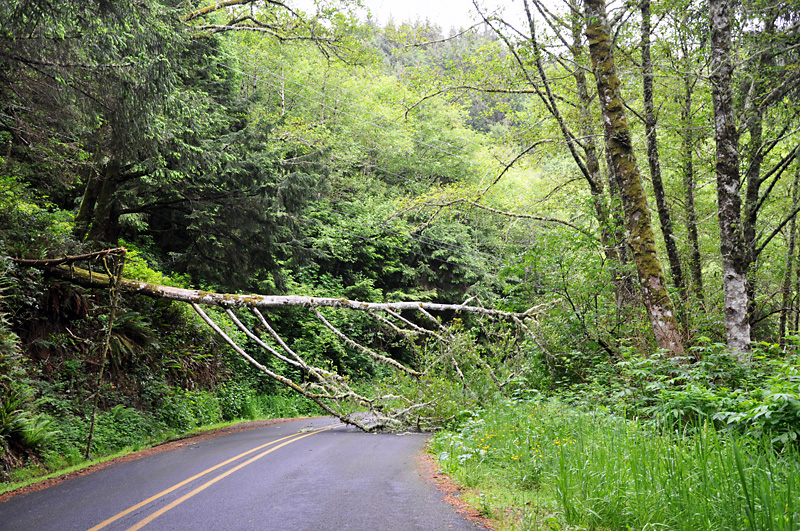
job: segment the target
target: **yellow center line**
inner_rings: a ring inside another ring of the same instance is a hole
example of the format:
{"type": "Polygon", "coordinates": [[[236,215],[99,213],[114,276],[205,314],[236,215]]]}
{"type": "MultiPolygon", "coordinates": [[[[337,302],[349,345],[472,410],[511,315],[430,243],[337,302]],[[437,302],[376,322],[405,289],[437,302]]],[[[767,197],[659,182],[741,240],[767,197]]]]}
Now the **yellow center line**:
{"type": "Polygon", "coordinates": [[[168,506],[131,529],[138,529],[156,517],[209,486],[220,479],[277,449],[290,443],[310,435],[341,426],[341,424],[337,424],[297,437],[298,434],[290,435],[259,446],[233,457],[170,487],[115,515],[92,527],[87,531],[98,531],[103,528],[125,516],[193,481],[243,457],[262,449],[288,439],[292,439],[253,458],[209,482],[168,506]]]}
{"type": "Polygon", "coordinates": [[[125,531],[137,531],[152,521],[159,516],[172,509],[215,483],[246,466],[274,451],[291,443],[312,435],[313,435],[337,426],[330,426],[325,428],[302,435],[298,436],[259,454],[236,466],[203,484],[193,490],[180,498],[175,500],[163,508],[156,511],[135,525],[125,531]]]}

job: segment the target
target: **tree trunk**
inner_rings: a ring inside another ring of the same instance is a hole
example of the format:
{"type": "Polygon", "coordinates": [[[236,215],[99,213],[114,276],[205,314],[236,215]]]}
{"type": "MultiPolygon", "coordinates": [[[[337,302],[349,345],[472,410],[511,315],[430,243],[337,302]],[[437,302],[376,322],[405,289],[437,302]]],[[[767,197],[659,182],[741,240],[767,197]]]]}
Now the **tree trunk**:
{"type": "Polygon", "coordinates": [[[661,174],[656,129],[657,122],[654,110],[653,85],[653,68],[650,50],[650,37],[651,33],[650,18],[650,0],[643,0],[641,6],[642,21],[641,26],[642,51],[643,95],[645,118],[645,126],[648,161],[659,218],[668,258],[673,283],[678,290],[681,298],[685,299],[686,292],[677,244],[661,174]]]}
{"type": "Polygon", "coordinates": [[[570,4],[573,10],[572,25],[572,44],[570,51],[576,66],[573,74],[576,84],[579,102],[581,143],[584,151],[589,183],[596,217],[599,225],[604,254],[610,266],[610,272],[615,289],[617,308],[638,304],[638,298],[635,291],[632,287],[633,281],[623,266],[627,261],[624,245],[624,235],[619,233],[617,220],[613,215],[604,188],[603,177],[595,139],[596,134],[590,110],[593,104],[589,92],[584,66],[586,62],[582,40],[584,25],[584,18],[577,14],[578,4],[574,2],[570,4]]]}
{"type": "MultiPolygon", "coordinates": [[[[793,299],[791,291],[793,276],[795,245],[796,247],[796,217],[792,217],[789,226],[789,238],[785,270],[782,285],[782,301],[779,324],[779,344],[782,350],[786,345],[786,333],[787,325],[791,316],[791,311],[793,307],[793,299]]],[[[792,201],[793,209],[797,207],[798,201],[798,190],[800,178],[800,171],[793,182],[792,191],[792,201]]]]}
{"type": "MultiPolygon", "coordinates": [[[[619,233],[619,224],[613,216],[613,209],[609,207],[604,188],[602,172],[595,140],[595,134],[590,111],[592,104],[588,89],[584,67],[585,61],[582,37],[584,22],[578,11],[578,3],[574,0],[570,0],[570,7],[573,14],[571,22],[572,42],[569,46],[575,65],[572,75],[575,80],[578,93],[580,118],[579,123],[581,138],[577,139],[568,127],[558,108],[558,101],[554,95],[541,58],[541,48],[536,37],[536,29],[528,0],[522,0],[530,32],[530,42],[534,49],[537,74],[545,90],[540,95],[549,111],[556,120],[573,157],[589,186],[596,218],[598,223],[604,255],[611,265],[610,272],[615,289],[615,296],[618,307],[635,304],[637,298],[634,290],[622,267],[627,260],[624,244],[624,236],[619,233]],[[583,154],[581,158],[579,147],[583,154]]],[[[565,38],[563,43],[568,44],[565,38]]]]}
{"type": "MultiPolygon", "coordinates": [[[[122,292],[144,295],[155,298],[208,305],[217,305],[225,308],[248,307],[260,308],[317,307],[342,308],[366,312],[385,311],[409,311],[462,312],[520,320],[528,318],[536,308],[532,308],[525,312],[514,313],[496,309],[455,304],[448,304],[414,301],[405,301],[386,303],[373,303],[347,299],[288,295],[284,296],[273,296],[250,294],[228,294],[174,287],[121,278],[114,285],[122,292]]],[[[66,280],[82,286],[96,288],[110,288],[110,279],[108,275],[72,266],[68,267],[62,264],[73,263],[75,260],[110,252],[104,251],[68,259],[54,259],[38,260],[14,259],[14,262],[24,267],[36,267],[42,269],[49,275],[66,280]]]]}
{"type": "Polygon", "coordinates": [[[113,157],[105,167],[102,182],[99,186],[99,193],[97,197],[94,212],[87,236],[89,240],[115,243],[118,236],[118,218],[115,197],[120,181],[120,163],[113,157]]]}
{"type": "Polygon", "coordinates": [[[681,111],[682,129],[681,133],[683,165],[683,178],[685,198],[685,208],[688,240],[690,245],[690,254],[689,267],[692,279],[692,290],[696,298],[702,303],[704,299],[702,268],[702,259],[700,253],[695,202],[693,154],[694,150],[694,135],[692,119],[692,105],[694,80],[687,74],[684,78],[684,104],[681,111]]]}
{"type": "MultiPolygon", "coordinates": [[[[463,373],[457,357],[472,361],[469,354],[463,357],[455,343],[459,336],[449,333],[444,325],[430,312],[445,312],[453,322],[465,312],[507,320],[521,332],[537,340],[528,324],[540,307],[517,313],[475,306],[422,302],[371,303],[341,298],[326,298],[302,296],[269,296],[246,294],[226,294],[177,288],[121,278],[121,265],[126,253],[125,248],[116,248],[82,255],[51,259],[13,259],[20,267],[36,267],[55,277],[88,287],[111,288],[114,302],[118,292],[135,293],[163,299],[190,303],[199,316],[242,357],[270,378],[313,401],[330,414],[365,431],[431,429],[445,421],[438,408],[439,396],[423,402],[419,389],[426,389],[441,376],[442,366],[452,362],[474,400],[463,407],[474,407],[479,397],[469,386],[470,373],[463,373]],[[366,389],[353,390],[348,378],[304,359],[303,353],[292,349],[261,314],[259,308],[284,308],[288,307],[304,308],[312,314],[346,346],[367,355],[375,362],[396,370],[401,377],[395,389],[385,389],[365,394],[366,389]],[[390,353],[372,349],[357,342],[331,323],[319,310],[324,307],[360,311],[375,319],[384,330],[413,345],[434,338],[442,352],[438,360],[425,363],[424,371],[415,370],[394,359],[390,353]],[[249,341],[271,357],[288,365],[292,370],[275,372],[257,360],[225,331],[200,305],[221,307],[234,326],[240,330],[249,341]],[[76,262],[105,262],[111,257],[117,257],[119,266],[113,279],[106,274],[75,267],[76,262]],[[234,310],[248,307],[260,324],[259,329],[274,341],[273,347],[256,332],[243,323],[234,310]],[[415,312],[416,318],[411,319],[400,315],[400,311],[415,312]],[[301,381],[295,382],[290,375],[301,381]]],[[[501,392],[514,373],[507,373],[502,379],[492,373],[492,380],[501,392]]],[[[492,336],[486,322],[480,327],[487,338],[492,336]]],[[[507,324],[500,324],[504,339],[508,339],[507,324]]],[[[449,367],[444,369],[449,376],[449,367]]]]}
{"type": "Polygon", "coordinates": [[[82,240],[86,237],[89,230],[94,212],[97,199],[102,182],[99,178],[96,170],[93,165],[89,171],[86,184],[78,213],[75,219],[74,235],[78,240],[82,240]]]}
{"type": "Polygon", "coordinates": [[[631,140],[629,128],[619,93],[620,80],[617,76],[611,49],[611,42],[608,30],[604,0],[587,0],[585,4],[588,24],[586,34],[589,40],[590,51],[605,127],[606,147],[619,180],[627,231],[641,285],[643,299],[658,346],[674,356],[682,356],[684,352],[682,339],[660,262],[658,261],[649,210],[631,140]]]}
{"type": "Polygon", "coordinates": [[[610,216],[614,238],[617,248],[617,252],[623,264],[629,264],[631,259],[625,234],[625,219],[621,189],[620,178],[614,165],[610,152],[606,149],[605,154],[607,170],[607,177],[610,200],[610,216]]]}
{"type": "Polygon", "coordinates": [[[573,17],[573,42],[570,50],[576,65],[573,75],[578,93],[581,142],[584,152],[586,169],[588,170],[587,181],[589,185],[596,217],[598,222],[605,256],[610,261],[619,263],[619,258],[611,232],[608,216],[608,207],[605,196],[602,174],[595,141],[596,133],[593,126],[590,112],[591,102],[587,86],[586,76],[582,67],[584,63],[583,47],[581,42],[582,28],[582,20],[578,17],[573,17]]]}
{"type": "Polygon", "coordinates": [[[747,281],[748,265],[741,216],[741,210],[738,133],[733,105],[732,86],[733,68],[730,55],[731,41],[731,8],[729,0],[711,0],[709,9],[711,28],[711,55],[710,66],[715,128],[717,189],[723,278],[726,335],[728,348],[743,361],[749,360],[750,344],[750,326],[748,316],[748,303],[747,281]]]}

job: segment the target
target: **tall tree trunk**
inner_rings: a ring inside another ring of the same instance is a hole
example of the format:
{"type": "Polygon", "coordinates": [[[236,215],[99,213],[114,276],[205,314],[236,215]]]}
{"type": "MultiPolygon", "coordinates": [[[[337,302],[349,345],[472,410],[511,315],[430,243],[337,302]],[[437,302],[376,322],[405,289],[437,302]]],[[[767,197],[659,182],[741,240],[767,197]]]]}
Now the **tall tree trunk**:
{"type": "Polygon", "coordinates": [[[576,66],[573,75],[578,93],[581,142],[584,151],[589,183],[596,217],[599,225],[604,254],[609,264],[610,272],[615,289],[617,307],[621,308],[638,304],[638,296],[633,286],[634,282],[630,275],[623,266],[627,262],[624,245],[625,239],[619,228],[621,224],[617,223],[606,195],[602,171],[596,144],[596,131],[592,119],[591,110],[593,103],[590,96],[584,67],[587,62],[582,37],[584,29],[584,19],[578,12],[578,3],[573,0],[570,5],[573,12],[572,21],[572,45],[569,49],[576,66]]]}
{"type": "Polygon", "coordinates": [[[654,110],[653,85],[653,69],[650,45],[651,28],[650,21],[650,0],[643,0],[641,4],[641,13],[642,17],[641,28],[643,88],[643,97],[645,116],[645,126],[648,162],[661,229],[665,244],[673,282],[680,294],[681,298],[685,298],[686,292],[682,269],[668,204],[662,179],[657,141],[657,133],[656,128],[657,122],[654,110]]]}
{"type": "Polygon", "coordinates": [[[86,239],[97,241],[112,242],[118,238],[118,216],[116,212],[115,195],[120,184],[120,162],[113,157],[105,167],[96,202],[91,224],[86,239]]]}
{"type": "Polygon", "coordinates": [[[692,291],[697,299],[701,304],[704,300],[702,269],[702,260],[700,252],[697,222],[697,214],[695,204],[695,193],[693,157],[694,149],[694,132],[692,120],[693,90],[695,81],[687,73],[684,78],[684,101],[681,112],[682,130],[681,134],[683,166],[683,179],[685,199],[685,208],[687,232],[690,248],[690,254],[689,267],[692,279],[692,291]]]}
{"type": "Polygon", "coordinates": [[[631,259],[625,234],[625,219],[623,202],[621,190],[621,180],[618,171],[613,162],[610,151],[606,150],[605,154],[607,170],[607,176],[610,199],[610,205],[612,228],[614,235],[614,240],[617,246],[617,252],[623,264],[629,264],[631,259]]]}
{"type": "Polygon", "coordinates": [[[83,240],[86,236],[89,230],[94,212],[97,199],[102,182],[93,164],[89,169],[85,187],[78,213],[76,215],[74,227],[74,236],[79,240],[83,240]]]}
{"type": "Polygon", "coordinates": [[[583,148],[586,168],[588,173],[587,178],[591,193],[596,217],[600,227],[600,232],[606,258],[613,261],[619,262],[619,257],[614,244],[608,217],[608,207],[605,196],[602,173],[595,141],[595,132],[590,111],[591,107],[591,99],[589,95],[585,73],[582,67],[585,63],[581,39],[583,30],[582,19],[577,16],[573,18],[572,31],[573,41],[570,51],[576,66],[573,73],[579,98],[579,107],[581,143],[583,148]]]}
{"type": "MultiPolygon", "coordinates": [[[[573,74],[578,92],[580,116],[579,124],[581,139],[576,138],[561,114],[541,58],[541,49],[537,39],[536,29],[528,0],[522,0],[530,32],[530,42],[533,47],[537,75],[544,89],[539,94],[552,116],[556,119],[572,156],[582,173],[589,186],[596,218],[598,222],[604,255],[611,265],[611,275],[615,290],[615,296],[619,307],[632,304],[637,298],[622,267],[625,262],[624,236],[618,234],[618,224],[610,214],[613,210],[609,206],[605,192],[602,172],[595,140],[595,134],[590,111],[592,103],[589,93],[584,69],[585,59],[582,35],[584,22],[582,17],[578,15],[578,3],[574,0],[569,0],[573,15],[571,22],[572,44],[564,38],[563,42],[568,45],[576,65],[573,74]]],[[[529,81],[534,84],[530,75],[526,72],[529,81]]],[[[533,0],[537,7],[539,0],[533,0]]]]}
{"type": "Polygon", "coordinates": [[[723,278],[726,336],[728,348],[743,361],[749,360],[750,344],[750,325],[748,315],[749,302],[747,288],[748,265],[741,216],[741,208],[738,133],[733,105],[732,86],[733,67],[730,55],[731,41],[731,8],[729,0],[711,0],[709,8],[711,31],[711,55],[710,66],[715,128],[717,189],[723,278]]]}
{"type": "MultiPolygon", "coordinates": [[[[764,118],[764,111],[761,105],[766,83],[759,73],[769,71],[773,62],[773,55],[761,52],[757,70],[753,77],[745,106],[746,118],[745,124],[749,133],[747,156],[748,162],[744,177],[746,188],[744,204],[743,227],[744,241],[747,265],[748,281],[749,317],[751,322],[755,322],[756,314],[755,299],[758,254],[757,247],[757,225],[761,199],[761,186],[765,180],[761,173],[764,160],[764,132],[762,122],[764,118]]],[[[775,19],[773,14],[765,23],[765,33],[770,40],[775,32],[775,19]]]]}
{"type": "MultiPolygon", "coordinates": [[[[793,277],[794,259],[796,240],[796,217],[793,217],[789,224],[789,238],[785,270],[782,286],[782,301],[779,324],[779,343],[782,350],[786,345],[786,331],[792,311],[794,298],[791,291],[793,277]]],[[[800,177],[799,171],[793,183],[792,190],[792,201],[793,209],[797,207],[798,203],[798,192],[800,177]]]]}
{"type": "Polygon", "coordinates": [[[607,27],[605,0],[587,0],[585,4],[587,23],[586,34],[589,40],[590,53],[597,84],[598,93],[604,119],[606,147],[620,181],[620,187],[625,215],[625,222],[636,268],[640,279],[643,299],[659,348],[665,349],[673,356],[680,356],[684,353],[682,339],[660,262],[658,261],[649,210],[631,140],[629,128],[619,93],[620,80],[617,76],[611,48],[611,41],[607,27]]]}

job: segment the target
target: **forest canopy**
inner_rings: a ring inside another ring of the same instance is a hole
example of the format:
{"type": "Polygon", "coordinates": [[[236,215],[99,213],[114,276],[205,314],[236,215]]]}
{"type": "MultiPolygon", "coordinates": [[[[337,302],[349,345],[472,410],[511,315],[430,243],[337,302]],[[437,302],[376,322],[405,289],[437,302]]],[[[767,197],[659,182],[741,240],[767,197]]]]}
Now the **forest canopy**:
{"type": "MultiPolygon", "coordinates": [[[[294,307],[274,311],[266,328],[255,316],[243,324],[263,332],[271,326],[288,348],[353,385],[407,391],[416,387],[367,355],[363,347],[431,377],[419,398],[444,425],[495,394],[513,398],[538,393],[590,400],[625,414],[678,423],[706,419],[792,442],[800,431],[800,390],[796,387],[800,281],[796,218],[800,207],[800,7],[796,2],[647,0],[606,4],[604,0],[524,1],[515,19],[475,1],[475,27],[444,29],[428,21],[375,23],[355,0],[297,5],[272,0],[75,2],[63,0],[0,1],[0,385],[3,409],[23,420],[3,428],[3,460],[8,470],[28,454],[53,463],[73,460],[89,426],[64,419],[84,418],[95,396],[102,411],[125,411],[152,429],[177,429],[255,411],[258,398],[286,395],[245,363],[181,303],[123,294],[112,303],[105,290],[79,286],[14,261],[52,259],[126,247],[124,278],[183,289],[269,296],[300,296],[388,303],[464,304],[528,317],[525,334],[488,324],[478,316],[443,312],[435,332],[449,339],[447,348],[393,333],[371,316],[325,309],[323,321],[294,307]],[[675,413],[678,394],[694,404],[675,413]],[[362,347],[343,342],[331,327],[362,347]]],[[[267,357],[256,360],[281,377],[308,384],[304,368],[267,357]]],[[[218,309],[209,311],[241,345],[256,344],[218,309]]],[[[400,313],[398,319],[409,330],[427,318],[400,313]]],[[[298,398],[295,413],[316,407],[298,398]]]]}

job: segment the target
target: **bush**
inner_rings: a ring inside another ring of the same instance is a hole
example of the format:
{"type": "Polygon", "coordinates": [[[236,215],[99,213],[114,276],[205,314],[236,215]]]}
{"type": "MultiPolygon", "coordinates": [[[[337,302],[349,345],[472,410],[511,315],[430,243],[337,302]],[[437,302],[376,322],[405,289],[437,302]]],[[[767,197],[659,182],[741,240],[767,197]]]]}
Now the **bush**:
{"type": "Polygon", "coordinates": [[[771,344],[761,344],[754,347],[752,363],[742,363],[721,344],[708,343],[691,348],[692,363],[685,359],[672,359],[658,355],[646,356],[631,352],[624,361],[595,368],[592,380],[561,391],[557,395],[576,405],[601,406],[617,414],[641,419],[652,426],[674,432],[691,431],[708,422],[757,439],[767,435],[776,445],[791,444],[800,439],[800,361],[795,357],[786,357],[771,344]]]}
{"type": "Polygon", "coordinates": [[[222,412],[215,396],[208,391],[190,391],[174,388],[162,398],[162,402],[157,409],[157,418],[169,427],[179,432],[186,431],[199,426],[219,422],[222,418],[222,412]]]}
{"type": "Polygon", "coordinates": [[[93,451],[97,454],[110,453],[121,448],[130,447],[138,448],[145,444],[163,431],[163,425],[147,414],[119,404],[115,406],[110,410],[98,415],[96,422],[93,443],[93,451]]]}
{"type": "Polygon", "coordinates": [[[217,390],[216,396],[221,410],[222,419],[227,421],[242,418],[252,419],[258,417],[258,412],[255,403],[255,391],[243,382],[229,381],[217,390]]]}

